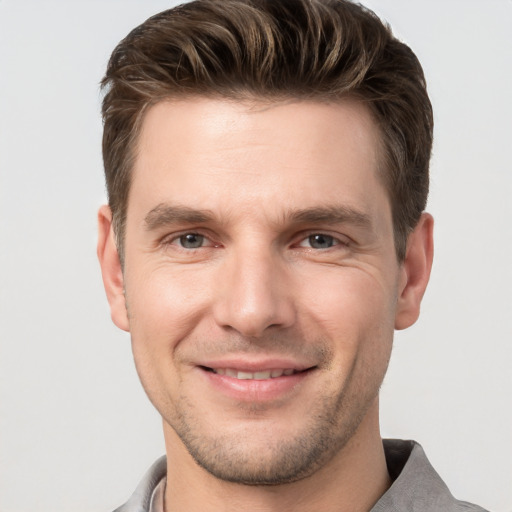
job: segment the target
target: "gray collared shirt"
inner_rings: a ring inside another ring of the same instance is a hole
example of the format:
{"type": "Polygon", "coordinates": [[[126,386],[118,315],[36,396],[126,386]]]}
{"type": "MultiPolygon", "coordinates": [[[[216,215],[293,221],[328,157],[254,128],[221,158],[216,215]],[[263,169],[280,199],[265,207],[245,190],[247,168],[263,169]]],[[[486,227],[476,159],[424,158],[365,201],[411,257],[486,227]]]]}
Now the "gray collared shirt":
{"type": "MultiPolygon", "coordinates": [[[[414,441],[392,440],[383,440],[389,474],[393,482],[388,490],[373,507],[370,512],[487,512],[482,507],[465,502],[456,500],[452,495],[446,485],[430,464],[421,446],[414,441]]],[[[166,471],[166,456],[157,460],[146,474],[128,502],[113,512],[164,512],[164,499],[166,471]]]]}

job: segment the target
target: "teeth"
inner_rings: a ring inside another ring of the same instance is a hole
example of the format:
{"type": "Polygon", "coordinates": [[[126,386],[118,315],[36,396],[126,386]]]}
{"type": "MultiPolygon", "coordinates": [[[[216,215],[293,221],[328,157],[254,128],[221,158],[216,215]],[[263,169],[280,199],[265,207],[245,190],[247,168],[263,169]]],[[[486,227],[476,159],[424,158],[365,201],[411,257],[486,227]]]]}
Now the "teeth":
{"type": "Polygon", "coordinates": [[[254,372],[239,371],[234,369],[228,368],[218,368],[213,369],[213,372],[219,375],[223,375],[241,380],[262,380],[284,376],[289,376],[297,372],[293,369],[276,369],[254,372]]]}
{"type": "Polygon", "coordinates": [[[271,371],[263,371],[259,372],[255,372],[254,375],[254,379],[258,380],[269,379],[271,376],[271,371]]]}

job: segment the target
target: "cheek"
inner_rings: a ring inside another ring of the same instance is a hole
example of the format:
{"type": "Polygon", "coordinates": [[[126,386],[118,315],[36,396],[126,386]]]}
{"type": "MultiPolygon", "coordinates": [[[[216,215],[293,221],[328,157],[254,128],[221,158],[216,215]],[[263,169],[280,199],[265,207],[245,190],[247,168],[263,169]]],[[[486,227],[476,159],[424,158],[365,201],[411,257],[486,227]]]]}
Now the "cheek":
{"type": "Polygon", "coordinates": [[[186,269],[179,273],[172,273],[160,269],[137,275],[131,274],[131,279],[126,282],[126,298],[128,308],[133,355],[139,376],[148,395],[152,398],[162,386],[158,384],[179,378],[178,369],[174,367],[175,360],[174,353],[180,342],[195,329],[201,321],[207,308],[208,298],[206,294],[208,287],[201,278],[186,269]]]}
{"type": "Polygon", "coordinates": [[[391,347],[394,329],[395,295],[391,286],[385,286],[371,274],[358,269],[342,268],[326,274],[314,276],[315,287],[304,287],[300,316],[309,319],[304,327],[309,334],[324,337],[332,343],[336,360],[344,359],[344,367],[362,357],[369,364],[379,364],[379,361],[387,361],[391,347]]]}
{"type": "Polygon", "coordinates": [[[126,292],[131,331],[144,334],[152,335],[146,342],[153,342],[153,335],[157,339],[164,337],[169,345],[174,338],[178,338],[199,318],[206,308],[209,301],[210,287],[206,274],[190,267],[173,271],[163,268],[155,268],[150,271],[133,276],[131,281],[126,283],[126,292]]]}
{"type": "Polygon", "coordinates": [[[390,284],[381,282],[377,277],[359,268],[336,268],[331,272],[318,272],[314,275],[310,275],[308,280],[303,279],[301,284],[302,306],[311,312],[323,326],[342,329],[363,329],[384,323],[393,325],[396,302],[396,295],[390,284]]]}
{"type": "Polygon", "coordinates": [[[314,309],[310,309],[311,328],[316,329],[318,334],[328,340],[331,345],[333,355],[329,369],[331,373],[329,388],[337,399],[339,404],[345,408],[347,403],[360,404],[356,407],[367,407],[377,394],[387,369],[392,347],[394,328],[394,308],[389,289],[378,285],[372,276],[359,270],[345,272],[336,278],[332,275],[314,301],[314,309]]]}

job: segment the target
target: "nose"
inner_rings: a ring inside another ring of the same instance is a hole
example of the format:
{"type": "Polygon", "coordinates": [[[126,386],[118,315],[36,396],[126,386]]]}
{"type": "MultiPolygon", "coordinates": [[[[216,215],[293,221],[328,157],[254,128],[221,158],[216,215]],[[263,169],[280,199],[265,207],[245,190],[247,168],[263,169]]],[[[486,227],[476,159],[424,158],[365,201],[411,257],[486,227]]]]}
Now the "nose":
{"type": "Polygon", "coordinates": [[[216,323],[223,328],[236,330],[240,334],[247,337],[261,337],[269,328],[285,328],[290,326],[294,323],[296,315],[286,264],[270,250],[250,250],[237,252],[225,261],[223,268],[220,273],[214,307],[214,315],[216,323]]]}

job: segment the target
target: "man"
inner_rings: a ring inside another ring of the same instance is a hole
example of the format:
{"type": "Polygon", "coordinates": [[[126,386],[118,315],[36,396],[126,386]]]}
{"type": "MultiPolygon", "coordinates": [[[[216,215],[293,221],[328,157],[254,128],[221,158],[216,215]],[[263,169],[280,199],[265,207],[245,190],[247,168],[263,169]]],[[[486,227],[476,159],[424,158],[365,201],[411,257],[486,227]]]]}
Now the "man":
{"type": "Polygon", "coordinates": [[[483,509],[454,499],[417,444],[410,441],[382,441],[379,430],[378,392],[389,361],[394,329],[405,329],[416,321],[432,263],[432,217],[424,212],[428,190],[428,169],[432,140],[432,113],[421,66],[409,48],[397,40],[372,12],[345,0],[203,0],[158,14],[130,33],[113,52],[105,78],[103,151],[110,205],[100,209],[98,253],[114,324],[130,333],[137,370],[148,396],[163,418],[167,457],[156,463],[122,511],[312,510],[319,511],[450,511],[483,509]]]}

